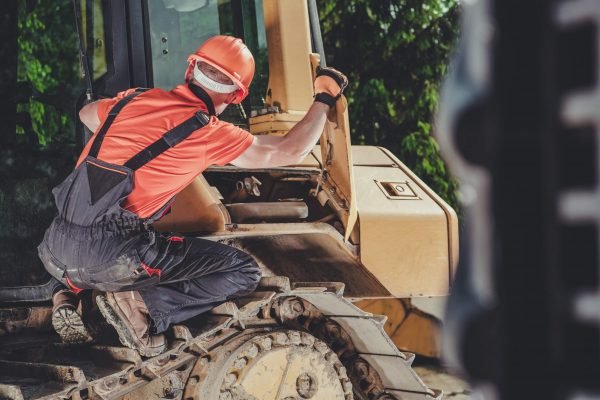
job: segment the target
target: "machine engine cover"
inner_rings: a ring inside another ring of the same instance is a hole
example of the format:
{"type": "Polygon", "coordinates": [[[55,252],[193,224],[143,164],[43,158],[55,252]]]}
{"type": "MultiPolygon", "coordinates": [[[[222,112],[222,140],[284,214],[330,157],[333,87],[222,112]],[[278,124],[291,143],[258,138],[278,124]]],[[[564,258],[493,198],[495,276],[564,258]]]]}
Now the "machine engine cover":
{"type": "Polygon", "coordinates": [[[386,149],[372,146],[352,146],[360,236],[360,256],[362,264],[396,297],[447,296],[453,277],[458,257],[458,219],[453,209],[447,204],[386,149]]]}

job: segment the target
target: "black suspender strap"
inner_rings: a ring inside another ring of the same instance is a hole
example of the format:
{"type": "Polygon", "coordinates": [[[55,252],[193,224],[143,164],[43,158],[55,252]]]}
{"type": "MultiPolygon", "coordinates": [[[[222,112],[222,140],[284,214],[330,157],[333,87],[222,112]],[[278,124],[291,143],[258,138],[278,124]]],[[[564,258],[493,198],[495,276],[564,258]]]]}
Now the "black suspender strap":
{"type": "Polygon", "coordinates": [[[188,85],[189,88],[195,96],[205,103],[210,116],[216,116],[215,107],[214,109],[214,104],[209,94],[202,88],[194,84],[190,83],[188,85]]]}
{"type": "MultiPolygon", "coordinates": [[[[209,122],[209,116],[201,112],[197,112],[194,116],[188,119],[167,132],[160,138],[127,161],[124,165],[132,170],[138,169],[170,148],[173,147],[191,135],[194,131],[203,127],[209,122]]],[[[121,99],[110,111],[106,119],[95,138],[88,155],[96,158],[105,136],[110,127],[121,110],[135,97],[150,89],[138,88],[133,92],[121,99]]],[[[209,96],[207,105],[209,109],[214,109],[209,96]]]]}
{"type": "Polygon", "coordinates": [[[88,154],[90,156],[97,158],[98,154],[104,138],[108,130],[114,121],[119,112],[134,98],[140,94],[150,89],[146,88],[138,88],[133,92],[126,96],[120,100],[113,106],[108,115],[101,128],[96,136],[88,154]]]}
{"type": "Polygon", "coordinates": [[[209,121],[209,116],[201,112],[197,112],[194,116],[188,119],[165,133],[162,137],[151,144],[127,161],[124,165],[134,171],[138,169],[170,148],[173,147],[187,138],[195,131],[205,126],[209,121]]]}

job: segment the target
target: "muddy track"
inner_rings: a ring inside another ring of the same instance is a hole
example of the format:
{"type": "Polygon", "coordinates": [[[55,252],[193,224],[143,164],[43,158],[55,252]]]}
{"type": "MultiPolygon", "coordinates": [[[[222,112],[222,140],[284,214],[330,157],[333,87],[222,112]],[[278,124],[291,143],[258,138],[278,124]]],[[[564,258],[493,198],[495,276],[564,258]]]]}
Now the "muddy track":
{"type": "Polygon", "coordinates": [[[296,284],[291,288],[288,279],[280,277],[263,278],[258,290],[248,297],[221,305],[199,321],[171,328],[168,350],[159,356],[144,359],[135,351],[125,347],[98,344],[75,346],[41,340],[12,340],[0,345],[0,399],[136,399],[157,398],[180,399],[203,399],[206,382],[218,380],[217,398],[235,398],[236,382],[224,376],[207,375],[206,368],[230,348],[235,341],[251,334],[257,337],[270,337],[277,342],[277,332],[282,332],[296,345],[293,338],[312,336],[327,346],[321,346],[327,359],[331,359],[346,399],[409,400],[441,399],[441,393],[426,387],[411,367],[414,355],[400,352],[383,330],[384,317],[365,313],[343,298],[343,285],[334,283],[320,284],[296,284]]]}

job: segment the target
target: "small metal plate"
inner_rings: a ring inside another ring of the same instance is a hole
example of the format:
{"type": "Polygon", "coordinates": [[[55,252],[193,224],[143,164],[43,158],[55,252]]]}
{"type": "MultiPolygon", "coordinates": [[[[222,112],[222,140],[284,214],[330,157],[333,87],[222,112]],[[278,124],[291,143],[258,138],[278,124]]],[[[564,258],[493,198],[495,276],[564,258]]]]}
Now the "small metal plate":
{"type": "Polygon", "coordinates": [[[398,182],[392,182],[374,180],[387,198],[397,200],[422,200],[416,193],[413,189],[408,181],[398,182]]]}

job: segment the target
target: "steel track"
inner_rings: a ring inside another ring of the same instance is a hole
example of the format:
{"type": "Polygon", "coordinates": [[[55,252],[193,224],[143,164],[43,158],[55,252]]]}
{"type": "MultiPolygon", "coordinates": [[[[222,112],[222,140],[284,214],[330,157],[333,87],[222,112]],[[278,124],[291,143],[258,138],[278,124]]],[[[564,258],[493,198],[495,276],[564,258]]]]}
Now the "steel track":
{"type": "Polygon", "coordinates": [[[306,332],[323,342],[335,353],[346,369],[348,379],[356,399],[400,400],[422,400],[441,399],[441,392],[427,388],[411,367],[414,355],[399,351],[384,331],[385,317],[369,314],[359,309],[343,297],[343,285],[338,283],[325,283],[295,284],[292,288],[285,277],[263,278],[257,291],[250,296],[220,305],[200,320],[172,327],[169,350],[159,356],[144,359],[134,350],[117,346],[96,345],[80,347],[45,341],[15,340],[0,344],[0,399],[90,399],[149,398],[194,399],[195,387],[204,378],[195,372],[231,341],[252,331],[266,332],[289,329],[306,332]]]}

